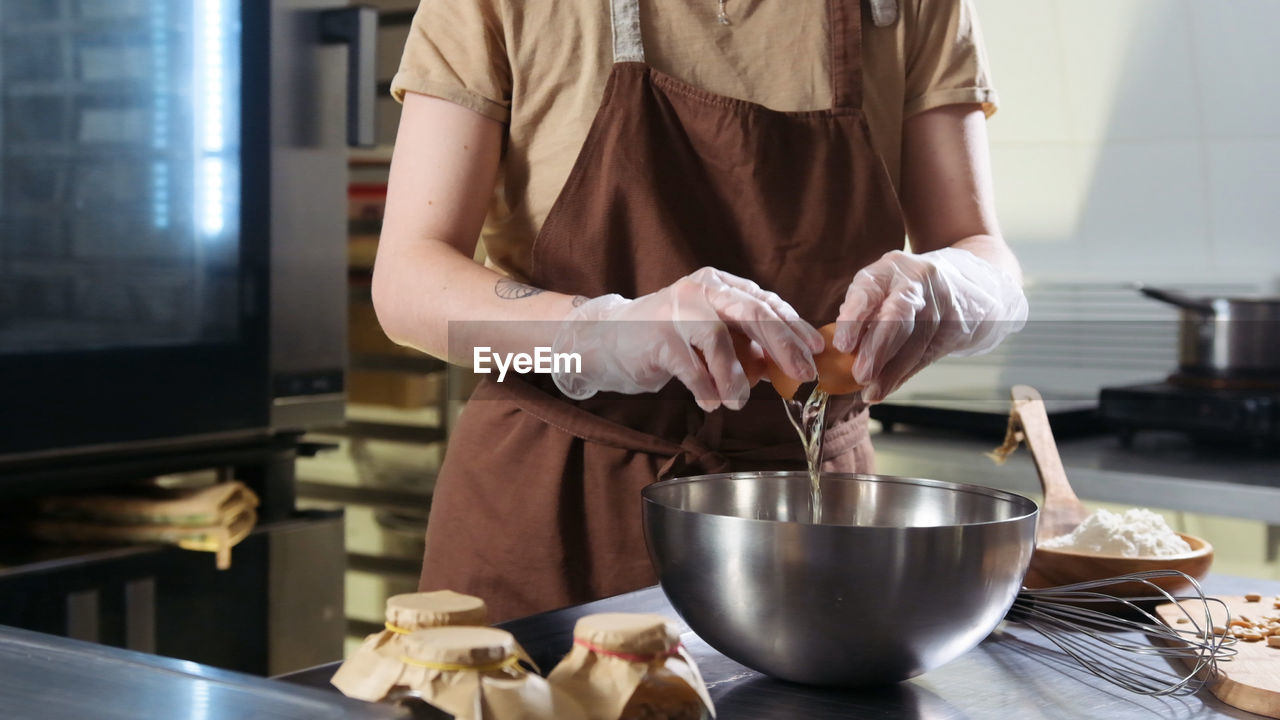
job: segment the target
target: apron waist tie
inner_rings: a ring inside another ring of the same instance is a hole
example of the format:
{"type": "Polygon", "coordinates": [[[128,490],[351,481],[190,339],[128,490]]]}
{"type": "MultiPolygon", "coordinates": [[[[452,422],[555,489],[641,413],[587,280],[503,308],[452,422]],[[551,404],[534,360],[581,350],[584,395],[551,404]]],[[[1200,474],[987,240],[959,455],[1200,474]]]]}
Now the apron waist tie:
{"type": "Polygon", "coordinates": [[[730,468],[730,461],[724,454],[706,447],[696,436],[689,435],[679,444],[679,453],[673,455],[662,465],[657,474],[659,479],[685,475],[691,471],[695,474],[710,474],[728,472],[730,468]]]}
{"type": "Polygon", "coordinates": [[[687,425],[691,430],[679,443],[678,452],[670,457],[658,471],[657,478],[662,479],[682,475],[720,473],[730,471],[730,459],[718,450],[722,434],[723,414],[719,412],[709,414],[703,413],[691,407],[687,413],[687,425]]]}

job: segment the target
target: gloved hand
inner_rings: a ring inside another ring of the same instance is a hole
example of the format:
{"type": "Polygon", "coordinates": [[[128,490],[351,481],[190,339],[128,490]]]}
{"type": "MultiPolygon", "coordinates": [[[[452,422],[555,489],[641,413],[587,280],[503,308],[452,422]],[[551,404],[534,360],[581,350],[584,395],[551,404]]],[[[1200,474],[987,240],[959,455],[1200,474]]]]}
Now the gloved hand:
{"type": "Polygon", "coordinates": [[[833,343],[837,350],[855,354],[853,373],[855,380],[867,386],[862,397],[870,403],[879,402],[925,366],[946,355],[973,356],[991,351],[1008,335],[1021,329],[1027,317],[1028,305],[1019,283],[1009,274],[966,250],[951,247],[916,255],[894,250],[856,273],[840,308],[833,343]]]}
{"type": "Polygon", "coordinates": [[[555,372],[552,379],[567,397],[582,400],[602,391],[634,394],[658,391],[674,377],[692,391],[699,406],[708,412],[722,405],[739,410],[749,398],[750,386],[735,352],[730,328],[754,340],[789,374],[806,379],[817,377],[812,355],[825,347],[821,335],[775,294],[761,289],[756,283],[712,268],[703,268],[665,288],[631,301],[613,293],[590,300],[572,311],[561,324],[552,348],[555,353],[577,353],[581,358],[581,372],[555,372]]]}

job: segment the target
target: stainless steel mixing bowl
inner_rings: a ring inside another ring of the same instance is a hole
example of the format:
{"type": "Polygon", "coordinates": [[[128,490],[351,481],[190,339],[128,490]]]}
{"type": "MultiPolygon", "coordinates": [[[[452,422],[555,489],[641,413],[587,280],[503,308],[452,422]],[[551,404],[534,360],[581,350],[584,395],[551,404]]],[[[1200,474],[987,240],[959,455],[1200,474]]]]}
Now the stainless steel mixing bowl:
{"type": "Polygon", "coordinates": [[[744,665],[774,677],[806,684],[852,686],[897,682],[946,663],[975,646],[1001,621],[1017,594],[1033,551],[1037,506],[1026,497],[987,488],[930,480],[868,475],[824,474],[822,478],[822,525],[810,524],[809,478],[805,471],[719,474],[655,482],[642,492],[648,549],[665,594],[690,628],[715,649],[744,665]]]}

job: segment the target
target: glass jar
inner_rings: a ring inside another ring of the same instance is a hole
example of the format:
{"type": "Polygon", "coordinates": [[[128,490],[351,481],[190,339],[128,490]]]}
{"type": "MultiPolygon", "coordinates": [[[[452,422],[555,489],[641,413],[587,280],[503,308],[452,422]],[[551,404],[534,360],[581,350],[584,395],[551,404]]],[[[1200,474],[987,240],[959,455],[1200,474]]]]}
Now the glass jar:
{"type": "Polygon", "coordinates": [[[533,663],[509,632],[494,628],[456,626],[432,628],[411,633],[403,640],[404,654],[401,658],[401,671],[388,687],[387,692],[404,691],[461,720],[585,720],[586,716],[575,701],[559,690],[552,688],[544,678],[527,670],[533,663]]]}
{"type": "Polygon", "coordinates": [[[579,702],[592,720],[699,720],[714,715],[714,707],[696,665],[680,643],[677,627],[662,615],[633,613],[601,613],[581,618],[575,626],[573,648],[549,675],[552,687],[562,690],[579,702]]]}
{"type": "Polygon", "coordinates": [[[433,627],[456,626],[481,626],[485,624],[488,606],[479,598],[447,590],[395,595],[387,600],[384,629],[367,637],[360,647],[341,665],[331,680],[332,684],[347,696],[369,701],[376,701],[385,697],[384,678],[397,670],[405,653],[404,639],[413,632],[433,627]]]}

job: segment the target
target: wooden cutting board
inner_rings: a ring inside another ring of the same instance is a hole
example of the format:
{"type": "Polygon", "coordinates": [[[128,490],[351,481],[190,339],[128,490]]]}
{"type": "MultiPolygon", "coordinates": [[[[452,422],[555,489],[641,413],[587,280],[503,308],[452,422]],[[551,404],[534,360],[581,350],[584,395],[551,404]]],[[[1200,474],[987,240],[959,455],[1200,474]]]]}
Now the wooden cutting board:
{"type": "MultiPolygon", "coordinates": [[[[1280,648],[1268,647],[1265,639],[1260,642],[1246,642],[1239,639],[1234,646],[1238,653],[1235,657],[1219,664],[1221,676],[1207,686],[1213,694],[1228,705],[1267,717],[1280,718],[1280,648]]],[[[1257,622],[1265,616],[1280,617],[1280,609],[1273,606],[1274,597],[1264,594],[1260,602],[1247,602],[1243,597],[1213,596],[1226,604],[1231,617],[1246,616],[1257,622]]],[[[1156,610],[1160,618],[1175,629],[1187,629],[1189,625],[1175,622],[1183,614],[1173,603],[1160,605],[1156,610]]],[[[1215,602],[1212,615],[1215,625],[1227,626],[1225,612],[1215,602]]]]}

